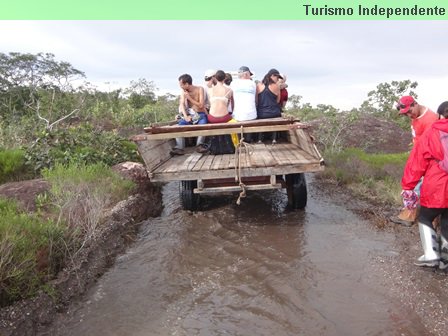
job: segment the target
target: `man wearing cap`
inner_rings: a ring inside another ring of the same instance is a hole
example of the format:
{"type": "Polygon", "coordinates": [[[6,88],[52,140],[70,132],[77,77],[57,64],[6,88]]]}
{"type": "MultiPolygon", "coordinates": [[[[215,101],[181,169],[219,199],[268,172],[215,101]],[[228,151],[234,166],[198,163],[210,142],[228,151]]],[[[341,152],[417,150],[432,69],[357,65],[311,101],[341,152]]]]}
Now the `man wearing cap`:
{"type": "Polygon", "coordinates": [[[415,187],[424,175],[423,186],[420,199],[421,206],[420,213],[418,217],[418,224],[421,242],[424,254],[416,260],[414,264],[418,266],[437,267],[443,270],[448,269],[448,159],[448,101],[444,101],[439,107],[437,111],[441,118],[430,125],[413,148],[405,166],[401,183],[403,190],[402,194],[405,198],[413,195],[415,187]],[[440,215],[440,235],[439,237],[432,222],[440,215]]]}
{"type": "Polygon", "coordinates": [[[435,121],[439,119],[437,113],[422,105],[418,104],[412,96],[403,96],[398,102],[396,107],[400,114],[408,116],[411,120],[411,127],[414,146],[418,139],[430,125],[435,121]]]}
{"type": "MultiPolygon", "coordinates": [[[[411,120],[411,126],[413,141],[414,146],[426,130],[429,129],[432,124],[439,119],[438,114],[426,107],[417,103],[415,99],[411,96],[402,96],[400,99],[396,106],[396,107],[400,114],[408,116],[411,120]]],[[[390,218],[392,222],[406,226],[411,226],[417,218],[417,207],[405,207],[398,215],[390,218]]],[[[422,181],[414,188],[417,195],[419,194],[422,181]]]]}
{"type": "MultiPolygon", "coordinates": [[[[253,120],[257,118],[256,105],[256,83],[252,79],[253,74],[250,69],[246,66],[241,66],[238,70],[238,79],[234,80],[231,84],[231,88],[233,91],[234,106],[233,107],[232,118],[238,121],[253,120]]],[[[251,142],[253,138],[253,133],[247,133],[244,137],[247,142],[251,142]]]]}
{"type": "Polygon", "coordinates": [[[235,120],[239,121],[252,120],[257,118],[256,103],[256,83],[250,78],[253,74],[247,66],[241,66],[238,71],[238,78],[231,83],[231,87],[233,91],[234,102],[234,106],[232,116],[235,120]]]}

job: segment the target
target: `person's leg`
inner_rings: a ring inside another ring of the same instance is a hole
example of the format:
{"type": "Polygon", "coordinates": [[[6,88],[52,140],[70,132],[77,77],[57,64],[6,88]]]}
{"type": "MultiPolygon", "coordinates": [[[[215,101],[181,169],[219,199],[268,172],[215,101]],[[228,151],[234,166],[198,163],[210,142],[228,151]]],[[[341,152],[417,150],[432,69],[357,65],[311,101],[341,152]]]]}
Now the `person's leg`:
{"type": "MultiPolygon", "coordinates": [[[[200,112],[198,113],[200,117],[198,123],[196,124],[207,124],[208,122],[206,113],[200,112]]],[[[205,142],[205,136],[199,136],[197,137],[196,146],[203,145],[205,142]]]]}
{"type": "Polygon", "coordinates": [[[439,268],[443,270],[448,269],[448,209],[444,209],[444,210],[441,215],[440,222],[441,233],[440,250],[440,261],[439,268]]]}
{"type": "MultiPolygon", "coordinates": [[[[173,155],[182,155],[184,154],[185,144],[185,138],[183,137],[179,137],[175,139],[176,143],[175,147],[170,151],[170,154],[173,155]]],[[[178,123],[179,127],[180,126],[190,125],[191,124],[183,119],[180,119],[178,123]]]]}
{"type": "Polygon", "coordinates": [[[440,250],[439,243],[436,231],[435,231],[432,223],[434,219],[441,213],[443,209],[428,208],[421,206],[418,222],[420,237],[422,246],[424,253],[421,257],[419,257],[415,263],[415,265],[420,266],[425,266],[430,267],[439,266],[440,256],[440,250]]]}

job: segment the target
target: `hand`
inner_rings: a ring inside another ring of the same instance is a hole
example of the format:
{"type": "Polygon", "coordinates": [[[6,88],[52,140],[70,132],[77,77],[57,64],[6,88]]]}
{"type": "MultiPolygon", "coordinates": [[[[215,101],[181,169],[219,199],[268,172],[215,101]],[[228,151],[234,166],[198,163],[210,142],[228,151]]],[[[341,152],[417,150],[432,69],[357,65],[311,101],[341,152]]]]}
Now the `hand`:
{"type": "Polygon", "coordinates": [[[414,190],[402,190],[401,194],[403,201],[403,203],[404,207],[410,210],[415,209],[417,206],[418,200],[418,196],[414,190]]]}

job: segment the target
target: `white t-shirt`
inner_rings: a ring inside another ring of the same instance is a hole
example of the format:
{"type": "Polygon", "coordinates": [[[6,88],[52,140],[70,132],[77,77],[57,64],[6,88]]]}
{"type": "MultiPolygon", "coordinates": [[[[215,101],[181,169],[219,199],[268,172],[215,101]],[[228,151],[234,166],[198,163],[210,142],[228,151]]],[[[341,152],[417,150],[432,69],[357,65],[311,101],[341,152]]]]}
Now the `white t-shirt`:
{"type": "Polygon", "coordinates": [[[249,79],[236,79],[231,83],[231,87],[233,91],[234,103],[234,107],[233,111],[232,116],[236,121],[252,120],[257,118],[257,114],[255,102],[256,88],[255,82],[249,79]]]}

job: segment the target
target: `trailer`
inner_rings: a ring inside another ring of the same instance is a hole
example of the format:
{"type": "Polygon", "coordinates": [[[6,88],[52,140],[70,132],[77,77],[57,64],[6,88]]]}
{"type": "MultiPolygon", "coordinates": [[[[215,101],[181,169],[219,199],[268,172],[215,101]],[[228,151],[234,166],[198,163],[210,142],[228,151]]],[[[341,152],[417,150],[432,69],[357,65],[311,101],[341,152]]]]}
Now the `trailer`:
{"type": "Polygon", "coordinates": [[[325,165],[310,133],[310,126],[291,117],[277,118],[226,123],[180,126],[176,124],[155,124],[145,128],[143,133],[132,137],[146,166],[150,180],[154,182],[179,181],[181,202],[184,209],[194,211],[200,209],[201,195],[226,192],[239,192],[237,203],[251,190],[277,189],[286,188],[288,197],[288,205],[294,209],[303,209],[307,203],[307,190],[305,173],[323,171],[325,165]],[[174,145],[174,137],[194,138],[201,135],[210,137],[225,134],[233,134],[238,136],[234,154],[214,154],[196,152],[194,147],[187,147],[184,155],[171,156],[170,151],[174,145]],[[266,141],[248,144],[245,139],[248,133],[278,132],[282,135],[277,142],[266,141]]]}

